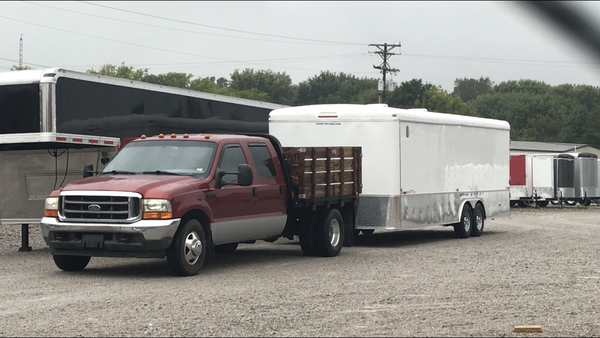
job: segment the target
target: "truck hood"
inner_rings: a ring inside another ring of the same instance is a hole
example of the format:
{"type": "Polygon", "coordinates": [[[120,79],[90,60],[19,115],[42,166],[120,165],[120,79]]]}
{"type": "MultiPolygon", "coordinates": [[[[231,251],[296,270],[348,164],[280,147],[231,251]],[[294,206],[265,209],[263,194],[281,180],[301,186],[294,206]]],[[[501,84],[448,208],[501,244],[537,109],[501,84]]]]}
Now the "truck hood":
{"type": "Polygon", "coordinates": [[[64,186],[63,191],[88,190],[135,192],[141,193],[143,197],[160,198],[166,197],[165,193],[173,192],[183,185],[189,185],[193,184],[197,187],[200,183],[205,181],[188,176],[154,175],[100,175],[71,182],[64,186]]]}

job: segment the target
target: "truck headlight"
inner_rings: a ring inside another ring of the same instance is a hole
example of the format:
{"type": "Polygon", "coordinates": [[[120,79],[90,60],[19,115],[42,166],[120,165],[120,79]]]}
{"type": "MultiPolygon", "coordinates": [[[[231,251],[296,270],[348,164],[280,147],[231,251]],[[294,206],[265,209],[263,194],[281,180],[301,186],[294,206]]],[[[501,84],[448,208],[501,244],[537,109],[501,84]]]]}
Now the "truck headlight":
{"type": "Polygon", "coordinates": [[[143,213],[142,217],[145,219],[172,219],[172,212],[171,205],[169,201],[165,199],[143,199],[143,213]]]}
{"type": "Polygon", "coordinates": [[[58,209],[59,201],[58,197],[47,197],[45,201],[45,209],[44,216],[49,217],[53,217],[57,218],[58,216],[58,209]]]}

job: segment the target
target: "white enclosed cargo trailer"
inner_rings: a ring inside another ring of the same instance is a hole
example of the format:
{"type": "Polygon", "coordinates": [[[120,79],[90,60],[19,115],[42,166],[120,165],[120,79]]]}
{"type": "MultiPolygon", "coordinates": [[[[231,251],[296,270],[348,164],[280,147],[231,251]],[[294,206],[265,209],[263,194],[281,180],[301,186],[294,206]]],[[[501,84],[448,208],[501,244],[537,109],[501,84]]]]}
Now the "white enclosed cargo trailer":
{"type": "Polygon", "coordinates": [[[509,216],[509,165],[510,125],[504,121],[430,112],[424,109],[403,109],[391,108],[384,104],[362,105],[335,104],[303,106],[279,109],[272,111],[269,118],[269,133],[281,140],[283,146],[361,146],[363,153],[362,190],[357,215],[356,229],[364,230],[387,229],[403,229],[434,225],[453,225],[458,236],[463,237],[480,235],[483,228],[483,220],[509,216]]]}

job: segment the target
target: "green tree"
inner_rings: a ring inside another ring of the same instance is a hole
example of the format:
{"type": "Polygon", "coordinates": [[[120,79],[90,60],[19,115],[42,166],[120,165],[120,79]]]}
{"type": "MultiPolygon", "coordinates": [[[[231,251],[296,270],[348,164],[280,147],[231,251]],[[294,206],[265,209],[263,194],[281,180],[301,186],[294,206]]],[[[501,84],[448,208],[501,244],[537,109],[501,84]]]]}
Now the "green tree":
{"type": "Polygon", "coordinates": [[[329,71],[322,71],[321,73],[299,83],[298,88],[298,97],[296,103],[298,105],[321,104],[346,103],[353,104],[358,103],[365,104],[378,102],[377,89],[378,80],[373,78],[359,78],[353,75],[342,73],[333,73],[329,71]]]}
{"type": "Polygon", "coordinates": [[[458,95],[464,102],[468,102],[476,99],[480,95],[485,94],[493,88],[494,84],[489,77],[480,77],[480,79],[466,78],[461,79],[456,79],[454,82],[454,87],[453,94],[458,95]]]}
{"type": "MultiPolygon", "coordinates": [[[[293,85],[290,76],[285,73],[276,73],[271,70],[260,70],[256,71],[248,68],[241,72],[236,69],[231,75],[231,80],[228,87],[231,89],[232,93],[236,92],[239,93],[247,91],[252,97],[260,93],[266,93],[266,99],[260,101],[268,101],[285,105],[293,105],[296,100],[297,94],[297,87],[293,85]]],[[[261,94],[260,97],[265,97],[261,94]]]]}
{"type": "Polygon", "coordinates": [[[424,92],[422,99],[415,101],[415,107],[420,107],[425,108],[429,111],[462,115],[476,116],[475,110],[464,102],[456,94],[450,94],[439,86],[434,86],[424,92]]]}
{"type": "Polygon", "coordinates": [[[423,83],[422,79],[411,79],[413,80],[403,82],[393,91],[388,93],[387,96],[386,102],[390,107],[403,108],[407,109],[415,107],[416,102],[422,101],[426,91],[435,87],[430,83],[423,83]]]}
{"type": "Polygon", "coordinates": [[[12,67],[11,65],[10,71],[27,70],[31,70],[35,69],[35,68],[28,66],[19,66],[13,65],[12,67]]]}
{"type": "Polygon", "coordinates": [[[119,66],[108,64],[103,65],[98,72],[92,68],[87,71],[88,73],[115,77],[139,81],[144,81],[144,79],[148,74],[148,68],[139,69],[135,70],[133,66],[126,66],[124,62],[119,66]]]}
{"type": "Polygon", "coordinates": [[[150,74],[145,75],[141,80],[142,81],[166,86],[170,86],[180,88],[189,88],[193,75],[191,74],[172,72],[165,74],[160,74],[156,75],[150,74]]]}

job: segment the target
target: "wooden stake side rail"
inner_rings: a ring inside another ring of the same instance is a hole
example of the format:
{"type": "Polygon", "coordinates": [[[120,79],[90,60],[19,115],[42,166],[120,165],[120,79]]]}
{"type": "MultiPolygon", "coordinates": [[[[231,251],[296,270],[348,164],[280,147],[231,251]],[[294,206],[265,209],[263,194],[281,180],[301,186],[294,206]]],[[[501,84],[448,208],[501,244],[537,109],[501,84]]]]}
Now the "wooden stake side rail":
{"type": "Polygon", "coordinates": [[[292,183],[296,192],[295,198],[308,199],[351,196],[355,196],[361,192],[361,147],[284,147],[283,155],[290,171],[292,183]]]}

